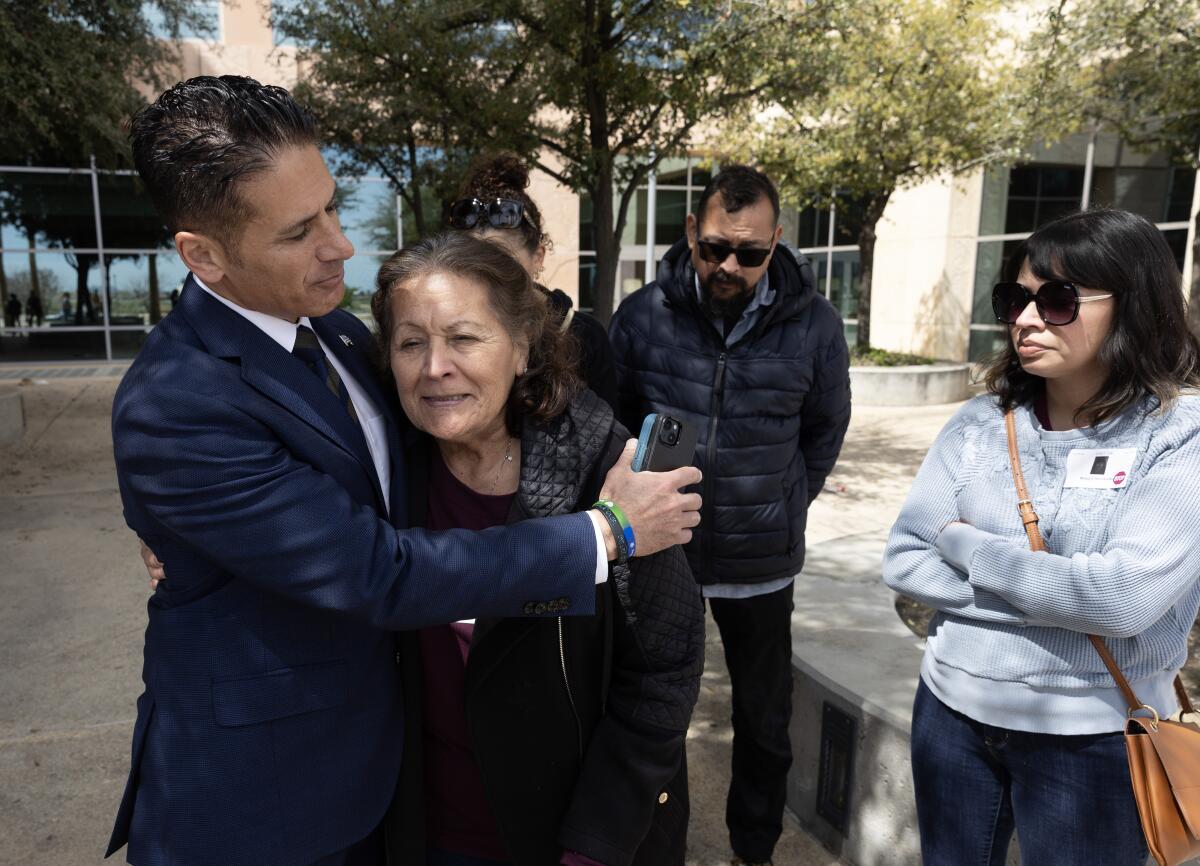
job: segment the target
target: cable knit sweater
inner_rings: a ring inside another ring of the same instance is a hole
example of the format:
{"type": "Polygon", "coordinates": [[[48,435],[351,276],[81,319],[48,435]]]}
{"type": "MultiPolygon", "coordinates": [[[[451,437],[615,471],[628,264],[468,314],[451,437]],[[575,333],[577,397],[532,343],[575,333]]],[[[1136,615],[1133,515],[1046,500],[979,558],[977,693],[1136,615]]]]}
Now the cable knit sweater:
{"type": "Polygon", "coordinates": [[[979,721],[1011,729],[1062,734],[1097,733],[1122,730],[1126,705],[1086,634],[1101,634],[1141,700],[1165,715],[1178,708],[1170,683],[1186,657],[1187,638],[1200,598],[1200,395],[1184,395],[1166,412],[1147,412],[1150,402],[1092,429],[1044,431],[1029,406],[1015,410],[1021,463],[1048,552],[1031,552],[1019,519],[1002,414],[994,397],[981,395],[965,404],[940,433],[923,464],[887,543],[883,573],[888,586],[939,610],[931,624],[921,676],[942,702],[979,721]],[[1072,486],[1068,481],[1067,457],[1075,449],[1136,449],[1122,485],[1100,488],[1072,486]]]}

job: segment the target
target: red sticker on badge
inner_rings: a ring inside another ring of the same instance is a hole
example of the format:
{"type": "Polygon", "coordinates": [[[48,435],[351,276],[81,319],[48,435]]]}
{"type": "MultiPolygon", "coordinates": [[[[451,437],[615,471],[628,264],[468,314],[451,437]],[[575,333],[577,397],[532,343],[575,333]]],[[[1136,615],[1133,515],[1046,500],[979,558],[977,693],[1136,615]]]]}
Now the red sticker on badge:
{"type": "Polygon", "coordinates": [[[1113,482],[1115,486],[1120,486],[1125,481],[1126,477],[1126,472],[1120,471],[1114,475],[1113,482]]]}

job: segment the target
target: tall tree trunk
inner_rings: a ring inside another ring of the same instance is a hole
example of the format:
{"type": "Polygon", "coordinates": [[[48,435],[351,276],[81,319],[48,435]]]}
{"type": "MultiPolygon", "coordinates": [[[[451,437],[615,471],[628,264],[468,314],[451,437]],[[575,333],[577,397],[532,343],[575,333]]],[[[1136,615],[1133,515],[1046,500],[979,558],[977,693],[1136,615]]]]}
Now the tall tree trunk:
{"type": "Polygon", "coordinates": [[[76,254],[77,285],[76,294],[76,306],[74,315],[75,325],[84,325],[84,310],[85,304],[88,311],[88,322],[95,322],[95,314],[87,284],[90,268],[96,259],[95,255],[84,255],[76,254]]]}
{"type": "Polygon", "coordinates": [[[409,245],[414,241],[425,237],[427,233],[425,222],[424,205],[421,186],[417,180],[418,164],[417,145],[415,139],[410,137],[406,143],[409,167],[410,181],[409,185],[410,195],[408,196],[419,238],[413,239],[405,239],[405,245],[409,245]]]}
{"type": "Polygon", "coordinates": [[[872,302],[873,273],[877,223],[881,218],[891,193],[890,190],[872,197],[864,211],[863,221],[858,238],[858,245],[860,257],[860,283],[857,310],[856,349],[864,351],[870,348],[870,321],[872,302]]]}
{"type": "Polygon", "coordinates": [[[600,169],[598,186],[590,191],[592,197],[596,251],[596,270],[593,314],[602,324],[607,325],[615,308],[616,277],[619,265],[620,239],[614,228],[614,194],[611,171],[607,167],[600,169]]]}
{"type": "Polygon", "coordinates": [[[28,254],[30,275],[30,284],[32,292],[40,294],[40,283],[37,265],[36,256],[33,250],[35,246],[35,236],[33,231],[27,229],[26,235],[27,241],[27,245],[30,251],[28,254]]]}
{"type": "Polygon", "coordinates": [[[157,253],[151,253],[148,257],[148,288],[149,294],[148,303],[150,324],[157,324],[162,318],[160,294],[160,290],[157,269],[157,253]]]}
{"type": "Polygon", "coordinates": [[[0,255],[0,306],[6,306],[8,299],[8,280],[3,261],[3,255],[0,255]]]}

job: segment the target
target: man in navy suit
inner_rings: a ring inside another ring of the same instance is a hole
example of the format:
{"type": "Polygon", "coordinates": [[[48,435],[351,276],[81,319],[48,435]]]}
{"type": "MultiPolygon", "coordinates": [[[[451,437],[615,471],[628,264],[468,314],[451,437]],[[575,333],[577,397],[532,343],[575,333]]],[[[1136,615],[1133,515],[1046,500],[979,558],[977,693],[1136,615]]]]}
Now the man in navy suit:
{"type": "MultiPolygon", "coordinates": [[[[191,272],[175,309],[152,333],[116,393],[112,433],[126,521],[170,568],[151,600],[130,775],[107,853],[126,844],[133,864],[376,865],[382,857],[379,823],[394,792],[401,755],[402,712],[392,631],[482,616],[588,614],[617,547],[603,518],[592,511],[475,533],[404,530],[404,473],[395,398],[379,385],[369,361],[370,334],[354,316],[336,309],[344,294],[343,263],[354,251],[339,227],[333,181],[320,154],[314,121],[285,91],[243,77],[195,78],[171,88],[134,118],[132,137],[137,170],[191,272]]],[[[606,481],[606,491],[626,509],[643,555],[686,540],[698,519],[699,497],[677,491],[699,480],[697,470],[633,474],[628,453],[606,481]]]]}

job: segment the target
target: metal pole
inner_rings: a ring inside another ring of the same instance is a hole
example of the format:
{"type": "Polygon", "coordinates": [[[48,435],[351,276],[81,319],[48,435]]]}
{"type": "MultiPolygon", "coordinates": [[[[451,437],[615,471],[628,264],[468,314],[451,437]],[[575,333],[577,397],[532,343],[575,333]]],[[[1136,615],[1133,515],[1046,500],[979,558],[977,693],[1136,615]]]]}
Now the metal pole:
{"type": "MultiPolygon", "coordinates": [[[[647,196],[647,224],[644,283],[648,284],[655,279],[655,270],[656,258],[655,254],[656,234],[656,171],[652,168],[648,175],[647,196]]],[[[654,151],[651,155],[652,164],[655,157],[654,151]]]]}
{"type": "Polygon", "coordinates": [[[1097,130],[1093,128],[1088,141],[1085,164],[1085,171],[1080,209],[1087,210],[1090,205],[1091,192],[1094,170],[1095,151],[1097,136],[1097,130]]]}
{"type": "Polygon", "coordinates": [[[825,299],[831,299],[831,290],[833,267],[833,249],[835,236],[836,210],[836,188],[831,193],[831,204],[829,210],[829,223],[827,235],[827,248],[826,255],[827,263],[825,289],[825,299]]]}
{"type": "MultiPolygon", "coordinates": [[[[94,154],[90,158],[90,173],[93,198],[93,206],[100,273],[102,291],[100,292],[104,329],[106,360],[110,362],[113,360],[108,304],[108,281],[106,259],[104,251],[100,202],[98,184],[98,177],[94,154]]],[[[88,291],[85,284],[84,290],[88,291]]]]}

